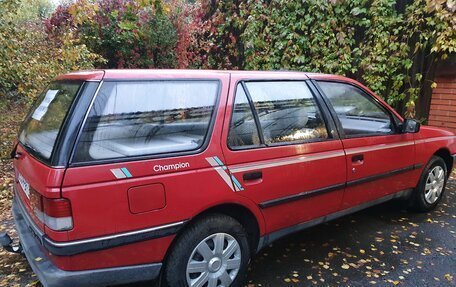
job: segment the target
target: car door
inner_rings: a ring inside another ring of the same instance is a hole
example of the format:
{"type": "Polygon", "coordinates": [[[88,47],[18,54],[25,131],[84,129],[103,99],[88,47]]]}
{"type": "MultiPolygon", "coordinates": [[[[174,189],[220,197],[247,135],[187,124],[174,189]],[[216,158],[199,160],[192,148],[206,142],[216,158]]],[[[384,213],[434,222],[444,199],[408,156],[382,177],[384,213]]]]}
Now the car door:
{"type": "Polygon", "coordinates": [[[343,209],[369,201],[373,200],[413,187],[411,177],[415,168],[414,164],[415,150],[413,135],[400,132],[398,126],[399,121],[387,107],[371,94],[354,83],[344,82],[318,81],[318,84],[332,109],[338,123],[343,145],[346,153],[347,175],[347,185],[343,202],[343,209]]]}
{"type": "Polygon", "coordinates": [[[251,199],[261,208],[266,224],[266,232],[274,231],[334,212],[339,208],[342,199],[346,176],[344,153],[341,142],[335,132],[334,124],[325,115],[325,108],[319,102],[315,94],[304,79],[288,80],[256,80],[243,81],[243,78],[233,75],[231,85],[232,89],[228,104],[222,139],[222,150],[229,170],[240,194],[251,199]]]}

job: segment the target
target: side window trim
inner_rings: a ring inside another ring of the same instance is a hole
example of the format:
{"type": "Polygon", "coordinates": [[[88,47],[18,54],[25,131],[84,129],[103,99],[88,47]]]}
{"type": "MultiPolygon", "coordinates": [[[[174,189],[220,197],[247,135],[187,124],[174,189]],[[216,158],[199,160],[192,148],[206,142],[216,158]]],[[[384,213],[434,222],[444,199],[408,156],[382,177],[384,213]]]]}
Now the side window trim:
{"type": "MultiPolygon", "coordinates": [[[[340,135],[338,131],[337,126],[333,118],[327,114],[331,112],[324,104],[324,99],[318,91],[317,92],[309,79],[244,79],[236,82],[232,102],[232,109],[230,113],[229,129],[233,118],[234,106],[235,100],[236,102],[237,89],[241,87],[245,93],[251,110],[253,115],[260,140],[260,145],[253,147],[249,146],[243,147],[231,147],[228,143],[228,136],[226,139],[226,144],[229,150],[234,151],[238,151],[258,149],[272,147],[295,145],[301,144],[336,140],[340,139],[340,135]],[[262,130],[257,111],[255,107],[250,93],[246,85],[247,82],[304,82],[308,87],[315,100],[317,106],[320,110],[327,131],[328,137],[325,139],[315,139],[292,142],[285,142],[270,144],[266,144],[264,140],[263,130],[262,130]]],[[[229,130],[228,131],[229,136],[229,130]]]]}
{"type": "Polygon", "coordinates": [[[315,87],[318,92],[320,97],[323,101],[325,106],[329,112],[330,116],[332,119],[336,127],[338,134],[341,139],[345,138],[345,134],[342,125],[338,116],[333,107],[326,96],[316,80],[311,79],[311,82],[315,87]]]}
{"type": "MultiPolygon", "coordinates": [[[[258,114],[256,109],[255,109],[253,101],[250,93],[245,83],[245,81],[241,81],[240,84],[246,95],[247,99],[249,103],[250,108],[252,112],[257,130],[260,141],[260,146],[266,146],[264,139],[263,130],[261,127],[258,114]]],[[[235,96],[236,98],[236,94],[237,94],[236,92],[235,96]]]]}
{"type": "Polygon", "coordinates": [[[314,96],[317,104],[320,109],[326,126],[328,130],[328,134],[329,136],[327,140],[336,139],[340,139],[341,135],[337,124],[336,119],[333,118],[332,111],[327,105],[325,99],[322,95],[320,91],[318,90],[318,86],[314,84],[312,80],[306,80],[306,83],[314,96]]]}
{"type": "Polygon", "coordinates": [[[246,89],[244,81],[240,80],[235,83],[232,100],[231,99],[232,109],[229,115],[229,122],[226,140],[225,143],[229,150],[233,151],[237,151],[250,150],[265,147],[263,135],[261,128],[260,130],[260,125],[259,121],[258,116],[254,108],[250,93],[246,89]],[[257,131],[260,143],[255,146],[250,145],[240,146],[231,146],[229,143],[229,139],[232,121],[233,121],[233,117],[235,110],[236,99],[240,89],[242,89],[247,99],[251,113],[252,113],[257,131]],[[261,134],[259,133],[261,129],[261,134]]]}
{"type": "Polygon", "coordinates": [[[347,139],[354,138],[367,137],[378,136],[382,136],[394,134],[398,134],[398,126],[397,119],[390,110],[386,107],[368,92],[361,87],[353,83],[348,82],[344,81],[324,79],[322,80],[311,80],[314,84],[324,100],[324,101],[330,110],[331,115],[334,119],[337,125],[340,136],[347,139]],[[348,85],[354,87],[360,91],[366,97],[371,100],[382,110],[389,116],[394,129],[393,133],[389,134],[379,133],[371,133],[352,135],[345,135],[342,125],[338,116],[328,98],[322,89],[319,84],[320,82],[335,83],[343,84],[348,85]]]}

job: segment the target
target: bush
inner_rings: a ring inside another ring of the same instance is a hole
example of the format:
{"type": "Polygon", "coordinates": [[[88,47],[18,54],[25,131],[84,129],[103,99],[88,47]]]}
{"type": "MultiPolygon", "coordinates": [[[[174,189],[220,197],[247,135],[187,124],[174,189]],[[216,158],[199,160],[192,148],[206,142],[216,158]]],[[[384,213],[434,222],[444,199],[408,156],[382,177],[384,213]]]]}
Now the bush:
{"type": "Polygon", "coordinates": [[[188,68],[280,70],[281,69],[341,74],[361,81],[407,116],[426,116],[437,61],[456,53],[456,6],[453,1],[437,0],[350,0],[310,1],[292,0],[202,0],[198,1],[174,0],[77,0],[60,6],[49,16],[50,7],[49,0],[2,0],[1,4],[0,28],[0,92],[16,99],[25,96],[30,99],[55,75],[73,70],[92,68],[188,68]]]}
{"type": "Polygon", "coordinates": [[[76,37],[92,52],[102,56],[107,62],[97,67],[104,68],[171,68],[176,66],[176,57],[174,51],[177,41],[176,29],[168,16],[164,13],[161,1],[103,0],[97,1],[80,0],[65,6],[60,6],[46,22],[47,31],[53,40],[59,42],[67,29],[74,29],[76,37]]]}
{"type": "Polygon", "coordinates": [[[101,61],[100,57],[88,51],[87,47],[73,38],[71,30],[64,34],[60,45],[54,45],[49,41],[41,20],[43,10],[40,1],[15,1],[9,0],[2,2],[2,14],[0,14],[0,75],[0,94],[14,101],[23,100],[27,102],[31,101],[55,76],[69,71],[92,68],[94,63],[101,61]],[[31,11],[35,9],[36,13],[33,18],[31,11]]]}
{"type": "Polygon", "coordinates": [[[450,53],[456,52],[456,19],[454,15],[456,8],[452,1],[434,0],[353,0],[349,1],[339,0],[324,1],[314,0],[305,1],[295,0],[286,1],[278,0],[249,1],[231,0],[222,1],[204,0],[195,20],[202,23],[201,28],[196,31],[198,40],[193,47],[203,67],[220,69],[293,70],[339,74],[354,78],[364,83],[398,109],[409,116],[414,116],[417,110],[419,117],[425,115],[436,65],[436,60],[444,58],[450,53]],[[418,110],[415,102],[420,99],[418,110]]]}

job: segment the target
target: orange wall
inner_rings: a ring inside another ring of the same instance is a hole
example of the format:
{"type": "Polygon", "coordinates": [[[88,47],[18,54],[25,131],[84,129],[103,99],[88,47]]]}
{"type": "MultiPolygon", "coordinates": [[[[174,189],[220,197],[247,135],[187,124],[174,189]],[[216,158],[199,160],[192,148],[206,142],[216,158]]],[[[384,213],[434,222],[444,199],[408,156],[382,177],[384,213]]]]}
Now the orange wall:
{"type": "Polygon", "coordinates": [[[429,116],[428,124],[432,126],[441,127],[445,128],[452,131],[456,133],[456,75],[449,76],[440,76],[433,80],[437,83],[437,87],[433,91],[429,116]]]}

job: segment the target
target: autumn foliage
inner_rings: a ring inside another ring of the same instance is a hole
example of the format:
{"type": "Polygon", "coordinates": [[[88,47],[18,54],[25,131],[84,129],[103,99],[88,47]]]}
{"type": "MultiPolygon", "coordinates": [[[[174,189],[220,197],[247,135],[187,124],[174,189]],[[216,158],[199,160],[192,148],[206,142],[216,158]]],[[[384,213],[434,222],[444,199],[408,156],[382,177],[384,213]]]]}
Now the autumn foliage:
{"type": "Polygon", "coordinates": [[[69,30],[62,32],[59,44],[50,42],[42,22],[45,13],[42,1],[36,0],[24,1],[5,0],[1,2],[0,27],[0,104],[4,104],[5,98],[16,101],[29,101],[35,97],[51,79],[57,75],[72,70],[87,69],[103,61],[100,56],[88,50],[86,46],[73,36],[73,31],[69,30]],[[36,13],[31,12],[32,7],[36,13]]]}
{"type": "Polygon", "coordinates": [[[199,60],[199,66],[207,68],[226,69],[283,70],[294,70],[341,74],[357,79],[368,86],[407,116],[424,117],[426,109],[429,105],[430,91],[438,61],[456,54],[456,5],[454,1],[436,0],[333,0],[329,1],[311,0],[307,1],[295,0],[284,1],[278,0],[267,0],[259,1],[249,0],[213,1],[205,0],[195,16],[195,21],[201,22],[194,51],[199,60]]]}
{"type": "Polygon", "coordinates": [[[456,54],[456,5],[454,1],[436,0],[333,0],[329,1],[311,0],[307,1],[295,0],[201,0],[197,1],[181,0],[78,0],[57,6],[53,12],[23,23],[10,25],[1,19],[14,18],[20,5],[41,3],[49,0],[4,0],[1,4],[9,3],[7,17],[0,16],[0,72],[7,75],[0,82],[0,93],[32,96],[54,75],[62,72],[86,68],[201,68],[224,69],[292,70],[332,73],[349,76],[364,83],[404,114],[421,117],[429,103],[429,92],[433,84],[436,62],[456,54]]]}

